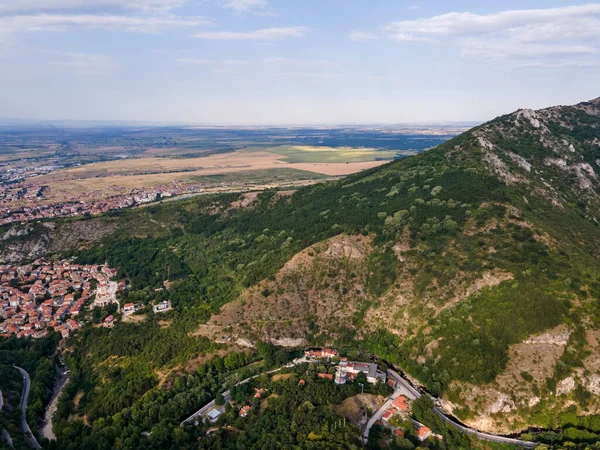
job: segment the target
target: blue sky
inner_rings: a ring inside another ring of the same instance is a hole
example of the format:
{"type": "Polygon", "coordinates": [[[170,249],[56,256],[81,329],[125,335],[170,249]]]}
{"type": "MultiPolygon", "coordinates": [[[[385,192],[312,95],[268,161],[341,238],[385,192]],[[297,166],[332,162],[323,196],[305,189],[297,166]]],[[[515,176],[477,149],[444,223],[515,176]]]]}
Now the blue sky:
{"type": "Polygon", "coordinates": [[[170,121],[215,124],[293,124],[404,123],[482,121],[521,107],[538,107],[579,102],[600,96],[600,4],[569,1],[379,0],[0,0],[0,118],[170,121]]]}

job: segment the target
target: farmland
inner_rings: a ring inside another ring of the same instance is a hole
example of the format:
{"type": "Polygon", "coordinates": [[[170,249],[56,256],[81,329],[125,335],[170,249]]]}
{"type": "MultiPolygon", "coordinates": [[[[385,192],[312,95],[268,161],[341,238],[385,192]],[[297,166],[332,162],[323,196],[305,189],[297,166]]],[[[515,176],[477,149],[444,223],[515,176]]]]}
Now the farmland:
{"type": "Polygon", "coordinates": [[[241,192],[263,190],[269,188],[294,188],[371,169],[393,160],[421,152],[447,140],[461,130],[442,126],[420,129],[408,127],[285,128],[223,128],[102,125],[83,127],[79,123],[67,129],[64,123],[7,128],[0,125],[0,223],[24,222],[48,218],[100,213],[166,198],[198,193],[241,192]]]}

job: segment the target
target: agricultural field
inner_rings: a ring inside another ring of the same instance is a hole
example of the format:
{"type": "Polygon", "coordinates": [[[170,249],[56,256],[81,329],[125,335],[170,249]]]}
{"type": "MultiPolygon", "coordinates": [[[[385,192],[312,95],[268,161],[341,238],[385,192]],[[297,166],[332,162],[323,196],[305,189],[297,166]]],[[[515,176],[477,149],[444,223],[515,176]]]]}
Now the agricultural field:
{"type": "Polygon", "coordinates": [[[378,166],[388,162],[390,158],[374,160],[374,153],[381,153],[385,156],[392,152],[369,152],[358,148],[352,158],[345,156],[356,150],[348,149],[330,149],[319,151],[309,147],[293,149],[295,159],[302,162],[289,162],[285,156],[275,152],[265,151],[253,148],[222,154],[212,155],[201,158],[185,158],[133,157],[110,161],[103,161],[57,171],[28,179],[28,184],[34,186],[50,186],[42,202],[53,202],[74,197],[100,198],[108,193],[117,192],[129,189],[150,188],[176,182],[185,184],[200,183],[226,183],[228,178],[234,182],[281,182],[305,179],[317,179],[347,175],[378,166]]]}
{"type": "Polygon", "coordinates": [[[285,161],[291,163],[360,163],[376,161],[388,161],[400,156],[407,156],[417,153],[412,151],[379,150],[375,148],[359,148],[341,147],[337,148],[316,146],[279,146],[262,149],[261,150],[274,153],[285,157],[285,161]]]}
{"type": "Polygon", "coordinates": [[[422,152],[451,138],[460,130],[441,126],[418,130],[410,127],[282,128],[257,127],[227,128],[137,126],[80,124],[40,124],[11,128],[0,124],[0,223],[24,222],[52,217],[64,217],[99,213],[190,194],[258,191],[270,188],[290,189],[369,170],[396,159],[422,152]]]}

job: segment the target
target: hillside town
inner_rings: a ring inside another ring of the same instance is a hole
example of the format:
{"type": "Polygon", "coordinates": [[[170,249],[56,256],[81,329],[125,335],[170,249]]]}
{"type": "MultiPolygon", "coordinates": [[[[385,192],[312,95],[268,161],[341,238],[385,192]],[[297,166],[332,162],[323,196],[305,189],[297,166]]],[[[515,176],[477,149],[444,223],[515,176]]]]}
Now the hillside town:
{"type": "MultiPolygon", "coordinates": [[[[161,185],[149,188],[129,190],[93,201],[85,201],[84,198],[90,198],[90,192],[80,195],[71,195],[66,201],[62,202],[47,204],[40,203],[47,189],[43,186],[26,187],[9,185],[0,186],[0,226],[13,223],[24,223],[36,220],[99,214],[154,202],[164,198],[198,193],[203,191],[205,185],[188,185],[175,182],[167,185],[161,185]]],[[[126,190],[120,187],[120,191],[126,190]]]]}
{"type": "Polygon", "coordinates": [[[102,306],[112,303],[117,303],[116,294],[117,290],[124,287],[123,283],[117,283],[111,280],[117,272],[105,265],[79,265],[67,260],[51,261],[37,260],[30,264],[16,267],[8,266],[0,266],[0,326],[0,333],[7,336],[13,334],[19,337],[41,338],[47,335],[49,327],[66,337],[84,325],[78,318],[85,305],[102,306]]]}

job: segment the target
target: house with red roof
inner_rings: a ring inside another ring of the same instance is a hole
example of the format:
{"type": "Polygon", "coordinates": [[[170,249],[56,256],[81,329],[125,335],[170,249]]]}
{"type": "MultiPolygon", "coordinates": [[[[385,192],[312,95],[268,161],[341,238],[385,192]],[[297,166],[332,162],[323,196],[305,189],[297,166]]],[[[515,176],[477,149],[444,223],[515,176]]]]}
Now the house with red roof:
{"type": "Polygon", "coordinates": [[[427,426],[423,425],[421,427],[417,429],[417,436],[421,442],[425,441],[426,439],[430,437],[432,433],[430,429],[427,426]]]}
{"type": "Polygon", "coordinates": [[[399,411],[406,412],[410,409],[408,403],[407,398],[402,395],[398,397],[392,402],[392,406],[399,411]]]}
{"type": "Polygon", "coordinates": [[[382,417],[382,420],[386,422],[388,421],[395,415],[396,411],[395,409],[391,408],[389,408],[389,409],[385,411],[382,417]]]}

